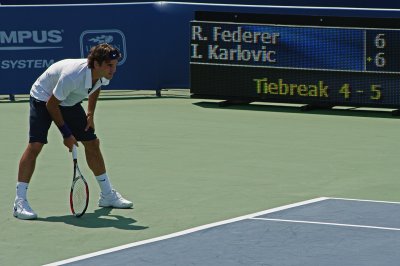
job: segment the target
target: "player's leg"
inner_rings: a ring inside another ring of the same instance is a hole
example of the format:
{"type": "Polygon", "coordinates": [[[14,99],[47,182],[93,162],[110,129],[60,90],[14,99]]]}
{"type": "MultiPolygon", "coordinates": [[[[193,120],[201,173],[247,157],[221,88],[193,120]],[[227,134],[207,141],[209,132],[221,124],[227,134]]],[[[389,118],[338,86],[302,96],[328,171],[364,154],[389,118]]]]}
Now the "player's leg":
{"type": "Polygon", "coordinates": [[[36,165],[36,160],[44,144],[36,142],[34,143],[29,143],[22,156],[19,165],[18,177],[18,181],[16,187],[16,195],[14,203],[14,211],[13,215],[18,218],[23,219],[36,219],[37,215],[32,209],[29,204],[27,198],[27,190],[36,165]]]}
{"type": "Polygon", "coordinates": [[[95,139],[90,141],[81,141],[84,146],[85,150],[86,159],[89,167],[92,171],[95,176],[101,175],[102,174],[106,172],[105,164],[104,161],[100,148],[100,143],[99,139],[95,139]]]}
{"type": "Polygon", "coordinates": [[[89,167],[95,176],[99,184],[101,190],[99,206],[102,207],[129,208],[133,206],[132,202],[125,199],[117,192],[113,189],[108,176],[106,172],[106,168],[100,147],[100,143],[93,129],[91,128],[85,130],[87,123],[86,114],[80,103],[72,107],[62,107],[61,110],[64,119],[69,126],[75,138],[83,144],[85,151],[86,159],[89,167]]]}
{"type": "Polygon", "coordinates": [[[42,149],[44,144],[39,142],[35,142],[33,143],[29,143],[24,152],[20,160],[19,165],[18,178],[18,182],[20,182],[29,183],[35,169],[36,161],[37,158],[42,149]]]}
{"type": "Polygon", "coordinates": [[[132,202],[125,199],[116,191],[113,189],[105,167],[104,161],[100,147],[100,143],[98,139],[90,141],[81,141],[85,148],[85,153],[87,162],[90,168],[94,174],[101,190],[99,202],[99,207],[129,208],[133,206],[132,202]]]}
{"type": "Polygon", "coordinates": [[[30,102],[30,119],[29,142],[20,160],[16,188],[16,195],[13,210],[13,215],[20,219],[36,219],[37,215],[31,208],[27,199],[27,191],[29,183],[34,172],[37,158],[41,151],[45,143],[47,143],[47,133],[52,121],[44,102],[41,102],[31,97],[30,102]]]}
{"type": "Polygon", "coordinates": [[[101,152],[99,143],[99,139],[95,138],[97,139],[90,141],[82,141],[83,146],[84,144],[86,160],[90,169],[91,169],[100,187],[102,194],[108,194],[112,192],[112,187],[106,171],[104,160],[101,152]]]}

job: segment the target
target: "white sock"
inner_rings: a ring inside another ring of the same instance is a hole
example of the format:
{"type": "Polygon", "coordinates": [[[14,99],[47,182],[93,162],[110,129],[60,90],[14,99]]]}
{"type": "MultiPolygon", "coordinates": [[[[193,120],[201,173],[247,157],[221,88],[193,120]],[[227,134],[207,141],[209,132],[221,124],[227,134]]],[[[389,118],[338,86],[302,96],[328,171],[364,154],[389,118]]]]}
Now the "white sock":
{"type": "Polygon", "coordinates": [[[16,191],[16,199],[21,199],[26,200],[27,196],[26,196],[29,183],[21,182],[17,182],[16,191]]]}
{"type": "Polygon", "coordinates": [[[102,193],[105,194],[109,194],[111,192],[112,188],[111,184],[108,177],[107,173],[104,173],[104,174],[97,176],[96,175],[96,179],[100,187],[102,193]]]}

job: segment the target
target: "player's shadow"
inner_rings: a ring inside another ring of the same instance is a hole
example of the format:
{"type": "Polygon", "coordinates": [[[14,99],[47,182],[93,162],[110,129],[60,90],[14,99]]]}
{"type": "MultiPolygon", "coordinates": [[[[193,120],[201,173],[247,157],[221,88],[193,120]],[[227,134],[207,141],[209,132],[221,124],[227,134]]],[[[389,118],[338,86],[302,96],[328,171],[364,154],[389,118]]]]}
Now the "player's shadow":
{"type": "Polygon", "coordinates": [[[86,213],[81,217],[78,218],[72,215],[58,216],[52,216],[44,218],[38,218],[37,221],[52,222],[56,222],[63,223],[75,226],[89,228],[106,228],[113,227],[118,229],[127,230],[144,230],[149,227],[136,225],[134,224],[137,222],[135,219],[129,218],[119,215],[115,215],[111,214],[112,208],[101,208],[94,211],[94,213],[86,213]]]}

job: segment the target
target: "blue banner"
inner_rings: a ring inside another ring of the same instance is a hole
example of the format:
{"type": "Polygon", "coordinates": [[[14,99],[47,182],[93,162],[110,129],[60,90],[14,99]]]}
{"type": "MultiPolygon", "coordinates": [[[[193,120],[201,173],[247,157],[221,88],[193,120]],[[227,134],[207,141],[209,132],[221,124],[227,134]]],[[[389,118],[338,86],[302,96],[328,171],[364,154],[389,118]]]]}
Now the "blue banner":
{"type": "Polygon", "coordinates": [[[64,6],[0,7],[0,20],[7,23],[0,23],[0,74],[2,82],[0,89],[0,94],[15,94],[28,93],[32,84],[43,71],[56,61],[67,58],[86,58],[91,47],[104,42],[112,44],[122,52],[123,56],[113,80],[105,89],[157,89],[159,85],[157,77],[158,67],[157,51],[160,45],[156,42],[158,28],[154,3],[147,4],[106,5],[92,6],[64,6]]]}

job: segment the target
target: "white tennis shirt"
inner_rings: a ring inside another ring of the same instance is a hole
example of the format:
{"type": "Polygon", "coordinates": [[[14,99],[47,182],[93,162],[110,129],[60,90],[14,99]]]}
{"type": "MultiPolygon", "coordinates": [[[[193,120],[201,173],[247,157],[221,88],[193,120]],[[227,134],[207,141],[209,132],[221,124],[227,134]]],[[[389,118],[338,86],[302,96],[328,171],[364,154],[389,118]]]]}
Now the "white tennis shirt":
{"type": "Polygon", "coordinates": [[[87,59],[64,59],[53,64],[36,80],[31,89],[30,95],[38,100],[47,102],[52,94],[59,100],[61,101],[60,105],[65,106],[72,106],[80,102],[88,97],[92,93],[102,86],[109,84],[109,80],[105,78],[99,79],[93,87],[92,84],[92,79],[91,70],[87,64],[87,59]]]}

